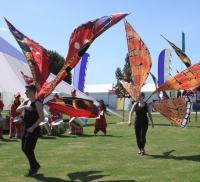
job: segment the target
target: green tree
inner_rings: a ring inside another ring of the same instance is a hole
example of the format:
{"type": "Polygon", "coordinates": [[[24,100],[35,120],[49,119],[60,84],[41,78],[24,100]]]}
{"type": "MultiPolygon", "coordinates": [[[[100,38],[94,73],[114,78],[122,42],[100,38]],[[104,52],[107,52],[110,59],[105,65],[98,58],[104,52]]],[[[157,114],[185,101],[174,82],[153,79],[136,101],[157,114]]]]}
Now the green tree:
{"type": "MultiPolygon", "coordinates": [[[[123,68],[122,70],[119,68],[116,69],[115,75],[117,82],[118,83],[114,86],[116,95],[117,95],[117,97],[121,98],[130,98],[130,95],[129,94],[124,88],[120,82],[121,81],[125,81],[129,83],[133,83],[132,78],[131,68],[130,66],[129,57],[127,53],[125,60],[125,63],[123,68]]],[[[123,104],[123,120],[122,120],[124,123],[124,111],[125,99],[124,99],[123,104]]]]}
{"type": "Polygon", "coordinates": [[[133,83],[132,78],[131,68],[130,66],[129,57],[127,53],[125,60],[125,63],[123,68],[122,70],[119,68],[116,69],[115,75],[117,82],[115,86],[114,86],[116,94],[119,98],[127,97],[131,97],[130,96],[126,90],[125,90],[120,82],[120,80],[125,81],[129,83],[133,83]]]}
{"type": "MultiPolygon", "coordinates": [[[[48,50],[48,52],[51,57],[52,62],[51,63],[51,73],[55,74],[56,76],[60,70],[63,66],[65,60],[63,56],[62,56],[58,53],[56,51],[48,50]]],[[[68,73],[65,79],[63,80],[70,84],[72,83],[72,77],[71,72],[68,72],[68,73]]]]}

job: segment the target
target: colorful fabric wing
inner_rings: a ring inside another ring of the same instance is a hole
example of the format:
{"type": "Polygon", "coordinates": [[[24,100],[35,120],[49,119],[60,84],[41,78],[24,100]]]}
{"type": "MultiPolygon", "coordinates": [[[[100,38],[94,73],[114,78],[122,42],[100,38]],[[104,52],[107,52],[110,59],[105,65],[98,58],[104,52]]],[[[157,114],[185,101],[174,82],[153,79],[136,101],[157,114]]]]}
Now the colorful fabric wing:
{"type": "Polygon", "coordinates": [[[155,101],[153,104],[153,107],[164,116],[170,120],[171,122],[177,126],[185,128],[188,122],[191,110],[191,102],[189,98],[190,97],[183,97],[181,98],[176,98],[164,99],[159,101],[155,101]]]}
{"type": "Polygon", "coordinates": [[[191,90],[200,86],[200,71],[199,73],[200,67],[200,62],[189,67],[185,70],[179,73],[165,82],[165,83],[158,88],[157,91],[170,90],[191,90]]]}
{"type": "Polygon", "coordinates": [[[9,29],[18,43],[22,50],[26,58],[30,68],[33,78],[38,90],[39,90],[44,83],[48,77],[50,73],[50,65],[51,61],[46,49],[45,49],[37,43],[32,40],[23,34],[19,31],[6,19],[5,20],[6,22],[9,28],[9,29]]]}
{"type": "Polygon", "coordinates": [[[124,81],[120,81],[120,82],[124,88],[135,101],[137,96],[137,92],[135,88],[136,87],[134,87],[129,83],[124,81]]]}
{"type": "Polygon", "coordinates": [[[69,45],[68,54],[66,58],[65,64],[69,64],[72,68],[73,67],[77,64],[78,61],[89,47],[90,45],[95,39],[109,28],[118,22],[126,16],[128,15],[124,13],[121,14],[116,14],[109,16],[105,16],[92,21],[90,21],[86,23],[81,25],[77,28],[75,29],[70,38],[69,45]],[[76,54],[78,54],[79,57],[78,60],[76,60],[72,61],[71,58],[76,54]]]}
{"type": "Polygon", "coordinates": [[[94,118],[98,116],[98,108],[93,103],[93,101],[84,99],[83,98],[71,97],[65,97],[61,99],[54,99],[50,100],[47,104],[52,108],[60,112],[70,116],[73,117],[79,117],[94,118]]]}
{"type": "Polygon", "coordinates": [[[170,63],[171,51],[168,49],[164,49],[164,51],[163,49],[159,55],[158,64],[158,85],[160,85],[164,84],[165,81],[169,79],[170,75],[170,63]]]}
{"type": "Polygon", "coordinates": [[[163,36],[161,35],[170,45],[174,50],[183,63],[187,66],[185,67],[190,67],[191,66],[191,62],[188,56],[179,48],[174,44],[168,40],[163,36]]]}
{"type": "Polygon", "coordinates": [[[129,55],[129,59],[131,67],[133,78],[134,85],[136,89],[137,93],[141,92],[141,89],[143,85],[146,80],[151,68],[151,59],[149,51],[145,44],[141,39],[140,37],[135,31],[130,24],[126,21],[125,22],[125,28],[127,37],[128,49],[129,55]]]}
{"type": "Polygon", "coordinates": [[[71,71],[78,62],[83,55],[87,50],[95,39],[109,28],[118,22],[126,16],[129,14],[121,13],[123,14],[115,14],[111,16],[105,16],[96,20],[87,22],[87,23],[81,25],[77,28],[74,31],[71,35],[69,42],[69,47],[67,56],[64,65],[53,81],[49,83],[45,83],[42,88],[38,96],[41,98],[43,98],[49,95],[61,80],[65,78],[67,74],[67,72],[71,71]]]}
{"type": "Polygon", "coordinates": [[[30,84],[34,82],[33,78],[30,77],[26,75],[22,72],[21,73],[23,78],[26,83],[26,84],[30,84]]]}

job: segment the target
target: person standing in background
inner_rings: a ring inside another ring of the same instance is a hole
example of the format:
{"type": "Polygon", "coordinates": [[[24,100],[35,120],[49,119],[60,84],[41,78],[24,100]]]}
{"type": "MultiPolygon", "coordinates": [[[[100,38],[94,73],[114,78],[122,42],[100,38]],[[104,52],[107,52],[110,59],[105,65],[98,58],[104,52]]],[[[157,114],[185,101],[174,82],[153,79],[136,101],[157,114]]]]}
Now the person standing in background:
{"type": "Polygon", "coordinates": [[[22,113],[16,111],[16,110],[21,103],[20,100],[20,93],[18,93],[15,95],[15,99],[11,106],[10,119],[10,124],[9,137],[11,138],[15,137],[17,138],[21,138],[21,134],[22,122],[21,124],[22,118],[20,118],[20,114],[22,113]],[[18,117],[17,120],[19,121],[15,122],[14,123],[14,118],[15,120],[17,116],[18,117]]]}
{"type": "Polygon", "coordinates": [[[105,114],[108,114],[109,115],[106,109],[106,107],[103,100],[101,100],[100,99],[98,108],[99,112],[99,116],[96,118],[95,125],[94,133],[95,137],[96,135],[99,131],[102,131],[104,134],[105,136],[107,133],[107,129],[106,131],[107,125],[105,114]]]}
{"type": "Polygon", "coordinates": [[[1,92],[0,95],[0,138],[2,141],[3,137],[3,120],[2,113],[4,106],[4,105],[3,101],[1,97],[1,92]]]}

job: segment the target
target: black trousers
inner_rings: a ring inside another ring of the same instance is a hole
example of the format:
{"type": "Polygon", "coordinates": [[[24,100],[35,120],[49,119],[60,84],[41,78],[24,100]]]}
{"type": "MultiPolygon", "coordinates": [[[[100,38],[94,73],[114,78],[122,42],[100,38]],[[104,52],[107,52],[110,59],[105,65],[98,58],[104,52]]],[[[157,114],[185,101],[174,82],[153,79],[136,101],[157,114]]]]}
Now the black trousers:
{"type": "Polygon", "coordinates": [[[146,135],[148,128],[148,121],[146,122],[135,122],[135,131],[136,139],[138,147],[140,150],[143,149],[144,149],[146,142],[146,135]]]}
{"type": "Polygon", "coordinates": [[[36,159],[35,156],[34,151],[37,141],[38,138],[40,133],[40,127],[38,127],[31,133],[27,132],[26,129],[23,129],[22,142],[22,150],[25,154],[29,162],[30,168],[32,170],[34,170],[38,168],[39,164],[36,159]]]}

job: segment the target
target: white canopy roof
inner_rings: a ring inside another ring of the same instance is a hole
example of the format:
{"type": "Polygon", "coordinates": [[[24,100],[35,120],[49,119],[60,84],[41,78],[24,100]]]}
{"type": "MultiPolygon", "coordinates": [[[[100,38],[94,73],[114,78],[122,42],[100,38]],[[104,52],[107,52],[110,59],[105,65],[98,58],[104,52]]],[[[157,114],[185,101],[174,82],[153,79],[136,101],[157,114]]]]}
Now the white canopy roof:
{"type": "MultiPolygon", "coordinates": [[[[31,77],[31,73],[29,67],[23,54],[15,48],[2,38],[0,36],[0,92],[2,92],[2,96],[6,105],[9,105],[14,98],[14,93],[15,95],[18,91],[25,99],[25,86],[26,84],[21,74],[21,72],[31,77]]],[[[70,95],[73,88],[72,86],[63,81],[55,88],[55,92],[62,94],[68,94],[70,95]]],[[[85,94],[77,90],[77,96],[80,97],[94,100],[85,94]]],[[[51,74],[50,74],[49,78],[46,80],[49,81],[55,78],[55,75],[51,74]]]]}

